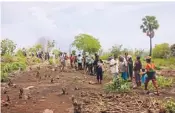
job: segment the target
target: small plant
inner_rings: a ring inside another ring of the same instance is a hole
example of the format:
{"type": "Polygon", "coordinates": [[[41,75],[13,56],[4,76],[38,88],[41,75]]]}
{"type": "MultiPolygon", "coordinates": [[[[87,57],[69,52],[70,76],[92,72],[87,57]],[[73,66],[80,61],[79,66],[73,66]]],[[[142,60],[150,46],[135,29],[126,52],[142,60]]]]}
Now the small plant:
{"type": "Polygon", "coordinates": [[[129,92],[130,90],[131,83],[130,85],[130,83],[126,81],[121,78],[114,78],[112,82],[107,84],[106,86],[105,84],[105,91],[110,92],[129,92]]]}
{"type": "Polygon", "coordinates": [[[167,112],[171,113],[175,113],[175,100],[173,100],[172,98],[166,102],[165,103],[164,105],[167,111],[167,112]]]}

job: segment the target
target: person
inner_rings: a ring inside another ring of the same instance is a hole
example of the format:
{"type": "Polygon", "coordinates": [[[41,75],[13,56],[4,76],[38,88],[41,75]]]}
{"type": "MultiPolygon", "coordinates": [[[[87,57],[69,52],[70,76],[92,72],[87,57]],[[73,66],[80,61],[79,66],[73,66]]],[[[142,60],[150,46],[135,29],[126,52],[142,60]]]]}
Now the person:
{"type": "Polygon", "coordinates": [[[95,76],[97,73],[97,65],[99,58],[99,57],[95,52],[95,59],[93,63],[94,73],[95,76]]]}
{"type": "Polygon", "coordinates": [[[78,70],[82,70],[82,58],[80,54],[79,54],[77,59],[78,61],[78,70]]]}
{"type": "Polygon", "coordinates": [[[122,56],[120,56],[119,59],[119,72],[121,72],[121,76],[123,80],[127,80],[128,79],[127,74],[127,63],[124,57],[122,56]]]}
{"type": "Polygon", "coordinates": [[[86,55],[85,60],[86,60],[85,65],[85,72],[86,74],[89,73],[89,67],[90,57],[89,59],[88,55],[86,55]]]}
{"type": "Polygon", "coordinates": [[[61,72],[64,71],[65,63],[65,57],[63,53],[60,53],[60,57],[61,67],[61,72]]]}
{"type": "Polygon", "coordinates": [[[75,70],[79,69],[78,68],[78,65],[77,56],[75,54],[74,62],[75,70]]]}
{"type": "Polygon", "coordinates": [[[101,85],[103,78],[103,62],[100,58],[100,60],[98,60],[97,65],[97,83],[100,83],[101,85]]]}
{"type": "Polygon", "coordinates": [[[142,72],[139,74],[142,76],[141,79],[141,83],[144,84],[145,84],[147,75],[144,68],[143,70],[142,68],[142,72]]]}
{"type": "Polygon", "coordinates": [[[130,73],[128,73],[131,80],[132,82],[133,76],[133,63],[132,56],[130,54],[128,57],[128,70],[129,68],[128,72],[130,73]]]}
{"type": "Polygon", "coordinates": [[[140,72],[140,71],[142,68],[142,64],[140,60],[140,56],[137,56],[136,60],[134,64],[134,69],[135,79],[137,86],[137,87],[141,86],[140,72]]]}
{"type": "Polygon", "coordinates": [[[110,62],[110,67],[111,73],[112,73],[114,78],[116,78],[119,72],[118,67],[119,69],[118,64],[117,56],[115,54],[113,58],[112,56],[110,62]]]}
{"type": "Polygon", "coordinates": [[[91,75],[93,75],[93,67],[94,59],[92,55],[89,59],[88,65],[89,69],[88,67],[89,73],[91,75]]]}
{"type": "Polygon", "coordinates": [[[126,69],[127,73],[127,77],[129,78],[129,67],[128,60],[130,56],[129,56],[127,52],[126,51],[124,59],[126,63],[127,69],[126,67],[127,71],[126,69]]]}
{"type": "MultiPolygon", "coordinates": [[[[149,89],[147,89],[149,81],[152,80],[152,83],[156,90],[158,96],[159,94],[156,78],[155,75],[156,71],[155,70],[155,64],[151,62],[151,58],[149,55],[146,59],[146,63],[147,63],[145,67],[147,75],[147,76],[145,84],[145,89],[146,91],[149,89]]],[[[150,91],[147,92],[148,94],[149,92],[150,91]]]]}
{"type": "Polygon", "coordinates": [[[71,68],[73,68],[73,66],[74,58],[72,54],[70,56],[70,60],[71,68]]]}

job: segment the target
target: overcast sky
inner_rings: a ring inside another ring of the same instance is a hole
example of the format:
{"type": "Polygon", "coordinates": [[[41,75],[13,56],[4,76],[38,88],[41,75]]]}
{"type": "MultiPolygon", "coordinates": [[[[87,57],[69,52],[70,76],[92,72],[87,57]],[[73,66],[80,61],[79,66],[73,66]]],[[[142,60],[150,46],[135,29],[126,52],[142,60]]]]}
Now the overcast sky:
{"type": "Polygon", "coordinates": [[[49,37],[56,40],[58,45],[61,50],[68,51],[69,49],[69,44],[74,40],[74,36],[80,33],[87,33],[99,39],[101,43],[103,49],[108,50],[113,44],[122,44],[126,47],[133,48],[142,48],[149,49],[149,39],[139,28],[142,22],[141,20],[144,16],[149,15],[155,15],[161,27],[156,31],[156,34],[153,40],[153,45],[160,43],[166,42],[171,44],[175,42],[175,2],[144,3],[132,2],[96,2],[5,2],[1,3],[1,38],[8,38],[12,40],[19,45],[17,47],[29,46],[34,45],[39,38],[45,36],[49,37]]]}

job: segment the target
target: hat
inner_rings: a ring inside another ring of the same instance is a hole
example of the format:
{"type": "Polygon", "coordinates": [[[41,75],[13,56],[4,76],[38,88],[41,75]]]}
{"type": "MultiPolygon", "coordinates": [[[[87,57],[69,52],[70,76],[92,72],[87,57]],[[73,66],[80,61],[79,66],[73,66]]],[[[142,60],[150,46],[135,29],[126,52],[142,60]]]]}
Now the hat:
{"type": "Polygon", "coordinates": [[[147,56],[146,59],[151,59],[151,56],[147,56]]]}
{"type": "Polygon", "coordinates": [[[128,57],[128,59],[133,57],[130,55],[126,56],[128,57]]]}

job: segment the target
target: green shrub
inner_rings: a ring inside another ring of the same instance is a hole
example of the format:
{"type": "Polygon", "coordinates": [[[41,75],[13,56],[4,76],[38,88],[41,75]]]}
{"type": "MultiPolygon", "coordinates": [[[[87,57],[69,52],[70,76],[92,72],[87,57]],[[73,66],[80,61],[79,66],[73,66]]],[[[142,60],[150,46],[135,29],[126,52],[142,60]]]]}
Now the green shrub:
{"type": "Polygon", "coordinates": [[[53,63],[53,59],[51,57],[49,60],[49,64],[52,65],[53,63]]]}
{"type": "Polygon", "coordinates": [[[105,54],[101,56],[100,55],[100,59],[104,60],[108,60],[108,58],[113,54],[109,53],[107,53],[105,54]]]}
{"type": "Polygon", "coordinates": [[[172,98],[165,103],[165,107],[167,111],[167,112],[171,113],[175,113],[175,100],[173,100],[172,98]]]}
{"type": "Polygon", "coordinates": [[[14,60],[13,56],[6,54],[3,56],[2,57],[3,62],[7,62],[7,63],[11,62],[15,61],[14,60]]]}
{"type": "Polygon", "coordinates": [[[104,91],[111,92],[122,92],[120,93],[125,92],[129,92],[131,87],[131,83],[130,83],[126,81],[121,78],[117,78],[113,79],[114,80],[110,83],[106,84],[104,89],[106,90],[104,91]]]}

